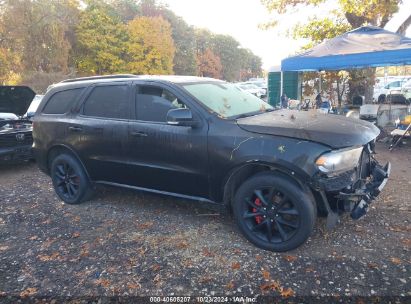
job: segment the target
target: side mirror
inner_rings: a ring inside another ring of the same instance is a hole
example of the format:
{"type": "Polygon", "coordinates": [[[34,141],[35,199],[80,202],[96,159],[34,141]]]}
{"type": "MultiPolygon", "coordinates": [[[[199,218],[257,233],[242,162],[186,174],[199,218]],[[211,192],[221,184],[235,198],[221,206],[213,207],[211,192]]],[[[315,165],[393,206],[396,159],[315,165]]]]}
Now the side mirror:
{"type": "Polygon", "coordinates": [[[32,119],[35,115],[35,112],[28,112],[26,115],[28,119],[32,119]]]}
{"type": "Polygon", "coordinates": [[[168,111],[167,116],[167,122],[169,125],[184,126],[191,126],[191,127],[196,125],[196,121],[193,120],[193,118],[191,110],[186,108],[178,108],[176,109],[172,109],[168,111]]]}

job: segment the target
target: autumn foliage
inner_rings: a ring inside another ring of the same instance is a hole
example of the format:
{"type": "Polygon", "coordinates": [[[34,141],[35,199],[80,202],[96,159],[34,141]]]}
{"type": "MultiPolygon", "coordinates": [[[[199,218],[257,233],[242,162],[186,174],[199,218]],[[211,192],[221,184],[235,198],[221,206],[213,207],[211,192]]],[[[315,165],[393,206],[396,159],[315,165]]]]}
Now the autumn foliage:
{"type": "Polygon", "coordinates": [[[255,77],[261,75],[261,59],[250,51],[241,48],[239,42],[230,36],[214,34],[206,30],[199,30],[188,24],[158,0],[143,0],[139,1],[117,0],[2,0],[0,7],[0,83],[22,83],[32,86],[40,92],[45,90],[49,84],[39,80],[52,78],[51,83],[66,78],[80,76],[122,73],[147,74],[168,74],[208,76],[233,81],[248,77],[255,77]]]}
{"type": "Polygon", "coordinates": [[[136,74],[171,74],[173,71],[173,62],[175,51],[174,42],[171,35],[171,27],[169,23],[160,16],[158,17],[144,17],[136,18],[128,24],[128,29],[129,39],[126,50],[129,61],[127,64],[127,71],[136,74]]]}
{"type": "Polygon", "coordinates": [[[222,78],[222,66],[220,58],[210,49],[208,47],[204,52],[200,52],[197,56],[198,68],[198,72],[200,76],[207,77],[218,78],[222,78]]]}

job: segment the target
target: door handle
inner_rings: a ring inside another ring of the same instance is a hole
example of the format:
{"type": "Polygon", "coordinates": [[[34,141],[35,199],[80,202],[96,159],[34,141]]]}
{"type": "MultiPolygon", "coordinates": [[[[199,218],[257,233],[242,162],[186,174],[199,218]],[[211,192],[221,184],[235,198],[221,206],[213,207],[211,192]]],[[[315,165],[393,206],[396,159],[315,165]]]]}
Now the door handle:
{"type": "Polygon", "coordinates": [[[134,137],[147,137],[148,135],[147,133],[136,131],[132,131],[130,134],[134,137]]]}
{"type": "Polygon", "coordinates": [[[68,127],[68,130],[72,132],[81,132],[84,130],[80,127],[70,126],[72,127],[68,127]]]}

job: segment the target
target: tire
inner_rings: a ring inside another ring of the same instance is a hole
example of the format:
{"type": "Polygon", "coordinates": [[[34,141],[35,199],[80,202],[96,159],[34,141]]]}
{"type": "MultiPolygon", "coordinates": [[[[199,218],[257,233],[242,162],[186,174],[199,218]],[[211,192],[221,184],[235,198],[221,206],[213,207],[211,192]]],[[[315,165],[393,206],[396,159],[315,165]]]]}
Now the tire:
{"type": "Polygon", "coordinates": [[[52,162],[50,171],[53,184],[56,193],[62,201],[68,204],[79,204],[90,199],[93,193],[90,181],[81,163],[74,157],[69,154],[64,153],[55,157],[52,162]]]}
{"type": "Polygon", "coordinates": [[[378,98],[377,102],[380,104],[383,103],[385,103],[386,99],[386,95],[385,94],[381,94],[378,98]]]}
{"type": "Polygon", "coordinates": [[[313,230],[317,215],[315,203],[309,195],[291,181],[281,176],[277,176],[273,173],[261,173],[252,177],[243,183],[239,188],[235,196],[233,204],[233,209],[235,220],[240,230],[249,241],[258,247],[269,251],[282,252],[294,249],[306,242],[313,230]]]}

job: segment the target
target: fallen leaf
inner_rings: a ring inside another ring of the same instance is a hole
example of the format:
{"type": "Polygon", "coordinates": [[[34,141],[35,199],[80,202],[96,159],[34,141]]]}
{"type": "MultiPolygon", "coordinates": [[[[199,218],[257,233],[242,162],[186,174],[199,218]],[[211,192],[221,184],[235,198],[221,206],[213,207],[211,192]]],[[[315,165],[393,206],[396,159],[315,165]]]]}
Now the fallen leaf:
{"type": "Polygon", "coordinates": [[[153,282],[157,283],[161,281],[161,277],[160,274],[158,274],[154,277],[153,282]]]}
{"type": "Polygon", "coordinates": [[[56,240],[51,239],[47,239],[47,240],[43,242],[40,248],[41,251],[49,248],[56,240]]]}
{"type": "Polygon", "coordinates": [[[229,282],[226,286],[227,289],[234,289],[235,286],[232,280],[231,282],[229,282]]]}
{"type": "Polygon", "coordinates": [[[270,278],[270,273],[268,271],[264,270],[262,272],[263,277],[265,280],[269,280],[270,278]]]}
{"type": "Polygon", "coordinates": [[[73,238],[77,238],[80,237],[80,233],[78,232],[74,232],[76,233],[73,233],[71,237],[73,238]]]}
{"type": "Polygon", "coordinates": [[[306,270],[306,273],[315,272],[315,269],[311,267],[307,267],[309,268],[306,268],[305,272],[306,270]]]}
{"type": "Polygon", "coordinates": [[[146,229],[151,227],[155,224],[152,222],[144,222],[146,223],[139,224],[137,227],[140,229],[146,229]]]}
{"type": "Polygon", "coordinates": [[[371,269],[375,269],[378,268],[378,264],[371,262],[366,265],[371,269]]]}
{"type": "Polygon", "coordinates": [[[24,298],[35,295],[37,292],[37,288],[28,288],[26,289],[20,293],[20,297],[24,298]]]}
{"type": "Polygon", "coordinates": [[[0,291],[0,296],[4,296],[8,293],[2,291],[0,291]]]}
{"type": "Polygon", "coordinates": [[[73,219],[74,222],[80,222],[81,218],[79,216],[75,216],[73,219]]]}
{"type": "Polygon", "coordinates": [[[47,261],[62,260],[62,258],[58,252],[55,252],[50,255],[38,255],[37,257],[42,261],[47,261]]]}
{"type": "Polygon", "coordinates": [[[51,219],[48,219],[42,222],[40,223],[43,224],[50,224],[52,222],[51,219]]]}
{"type": "Polygon", "coordinates": [[[395,232],[410,232],[411,230],[411,225],[407,226],[390,226],[388,229],[395,232]]]}
{"type": "Polygon", "coordinates": [[[109,287],[111,284],[111,282],[107,279],[98,279],[97,281],[96,279],[96,284],[103,286],[105,288],[109,287]]]}
{"type": "Polygon", "coordinates": [[[281,296],[284,297],[290,297],[295,295],[295,292],[290,288],[281,288],[280,293],[281,296]]]}
{"type": "Polygon", "coordinates": [[[0,246],[0,251],[4,251],[8,249],[10,247],[8,246],[0,246]]]}
{"type": "Polygon", "coordinates": [[[283,257],[289,262],[292,262],[298,259],[297,258],[296,256],[289,255],[287,255],[283,257]]]}
{"type": "Polygon", "coordinates": [[[182,241],[178,243],[177,243],[176,247],[179,249],[185,249],[189,247],[188,243],[186,241],[182,241]]]}
{"type": "Polygon", "coordinates": [[[263,259],[261,255],[256,255],[256,259],[257,261],[261,261],[263,259]]]}
{"type": "Polygon", "coordinates": [[[401,259],[395,257],[391,257],[390,260],[391,262],[397,265],[400,265],[402,263],[401,259]]]}
{"type": "Polygon", "coordinates": [[[208,249],[207,248],[203,248],[203,255],[207,257],[213,257],[214,255],[214,253],[213,253],[208,249]]]}
{"type": "Polygon", "coordinates": [[[236,262],[232,263],[232,266],[231,266],[233,270],[237,270],[240,269],[241,265],[240,263],[236,262]]]}
{"type": "Polygon", "coordinates": [[[199,283],[203,284],[211,282],[213,279],[211,276],[204,276],[206,277],[202,277],[199,279],[199,283]]]}
{"type": "Polygon", "coordinates": [[[233,254],[241,254],[242,251],[240,249],[236,248],[236,250],[235,248],[233,252],[235,253],[233,254]]]}
{"type": "Polygon", "coordinates": [[[410,247],[411,245],[411,239],[404,239],[400,241],[402,242],[401,243],[405,245],[410,247]]]}
{"type": "Polygon", "coordinates": [[[37,240],[38,238],[39,237],[35,235],[35,236],[30,237],[29,240],[37,240]]]}
{"type": "Polygon", "coordinates": [[[278,290],[282,287],[280,287],[280,283],[277,281],[271,281],[271,282],[261,285],[260,288],[262,291],[275,290],[279,291],[278,290]]]}
{"type": "Polygon", "coordinates": [[[140,256],[144,256],[147,251],[148,250],[142,247],[138,249],[138,252],[140,256]]]}
{"type": "Polygon", "coordinates": [[[129,289],[140,289],[141,287],[142,286],[138,283],[128,283],[127,286],[129,289]]]}
{"type": "Polygon", "coordinates": [[[161,266],[157,264],[155,265],[153,265],[152,268],[153,271],[157,271],[161,269],[161,266]]]}

